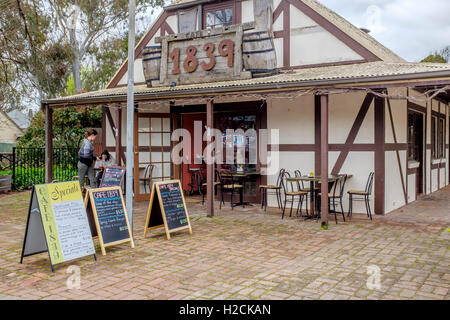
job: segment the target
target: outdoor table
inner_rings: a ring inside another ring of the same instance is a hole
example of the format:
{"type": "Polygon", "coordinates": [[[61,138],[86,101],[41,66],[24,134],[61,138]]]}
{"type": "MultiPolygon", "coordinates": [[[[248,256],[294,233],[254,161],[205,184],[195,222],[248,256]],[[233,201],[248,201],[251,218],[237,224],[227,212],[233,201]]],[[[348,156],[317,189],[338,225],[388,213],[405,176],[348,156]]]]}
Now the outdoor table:
{"type": "MultiPolygon", "coordinates": [[[[316,182],[320,184],[321,178],[321,176],[308,176],[304,175],[306,176],[295,177],[291,177],[286,179],[287,182],[309,181],[310,183],[310,213],[307,219],[311,219],[314,217],[315,211],[315,193],[314,186],[316,182]]],[[[341,175],[329,175],[328,178],[328,183],[332,183],[336,181],[343,176],[341,175]]],[[[347,178],[351,178],[353,176],[351,175],[347,175],[347,178]]],[[[317,217],[318,219],[318,214],[317,217]]]]}
{"type": "Polygon", "coordinates": [[[241,205],[243,206],[248,205],[252,205],[248,202],[245,202],[243,198],[243,194],[245,189],[245,182],[248,178],[252,176],[256,176],[262,174],[258,171],[247,171],[249,172],[244,172],[240,173],[236,172],[231,173],[221,173],[221,175],[225,177],[229,177],[238,178],[238,179],[243,187],[242,186],[242,190],[240,193],[240,202],[233,205],[233,207],[241,205]]]}

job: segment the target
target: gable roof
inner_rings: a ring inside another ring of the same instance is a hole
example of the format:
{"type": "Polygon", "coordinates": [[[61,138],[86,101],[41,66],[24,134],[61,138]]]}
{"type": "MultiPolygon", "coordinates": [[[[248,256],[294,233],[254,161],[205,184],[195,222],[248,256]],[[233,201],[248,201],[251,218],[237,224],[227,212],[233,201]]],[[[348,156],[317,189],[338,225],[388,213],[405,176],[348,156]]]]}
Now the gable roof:
{"type": "MultiPolygon", "coordinates": [[[[344,18],[328,8],[316,0],[288,0],[290,4],[298,7],[300,2],[302,2],[342,31],[379,58],[380,60],[390,62],[404,62],[406,61],[392,51],[384,46],[370,35],[354,25],[344,18]]],[[[211,2],[212,0],[207,1],[205,0],[177,0],[165,7],[168,9],[184,5],[193,5],[197,3],[211,2]]]]}
{"type": "Polygon", "coordinates": [[[301,1],[307,5],[349,36],[380,58],[382,61],[391,62],[405,62],[405,60],[400,57],[389,49],[387,48],[367,33],[350,23],[349,21],[315,0],[292,0],[295,1],[301,1]]]}
{"type": "Polygon", "coordinates": [[[17,128],[22,134],[24,133],[24,129],[19,126],[7,113],[0,109],[0,114],[1,114],[17,128]]]}
{"type": "Polygon", "coordinates": [[[30,121],[27,115],[22,112],[18,110],[13,110],[7,114],[12,121],[20,128],[24,130],[27,129],[30,123],[30,121]]]}
{"type": "MultiPolygon", "coordinates": [[[[406,62],[400,57],[377,41],[377,40],[336,13],[315,0],[283,0],[288,2],[301,10],[307,9],[315,13],[324,19],[325,22],[343,33],[353,41],[360,45],[362,50],[366,50],[375,59],[367,59],[367,61],[375,61],[379,60],[387,62],[406,62]]],[[[203,3],[216,2],[221,0],[177,0],[165,7],[158,17],[149,28],[135,48],[135,58],[138,58],[147,42],[151,40],[153,33],[165,23],[165,19],[169,16],[168,10],[178,8],[178,6],[192,6],[203,3]]],[[[125,73],[128,63],[128,59],[126,59],[106,86],[106,88],[115,87],[125,73]]]]}

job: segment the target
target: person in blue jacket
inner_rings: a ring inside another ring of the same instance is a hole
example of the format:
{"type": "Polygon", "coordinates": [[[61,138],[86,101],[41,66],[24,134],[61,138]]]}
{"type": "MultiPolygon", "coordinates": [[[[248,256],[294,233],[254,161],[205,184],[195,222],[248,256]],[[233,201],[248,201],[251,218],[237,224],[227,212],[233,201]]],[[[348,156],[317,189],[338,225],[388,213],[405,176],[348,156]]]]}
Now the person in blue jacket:
{"type": "Polygon", "coordinates": [[[98,134],[95,129],[91,129],[86,131],[84,140],[78,154],[79,155],[78,168],[78,180],[82,189],[84,185],[84,180],[86,175],[88,176],[91,188],[96,188],[96,180],[95,180],[93,164],[96,158],[94,155],[94,148],[93,144],[98,134]]]}

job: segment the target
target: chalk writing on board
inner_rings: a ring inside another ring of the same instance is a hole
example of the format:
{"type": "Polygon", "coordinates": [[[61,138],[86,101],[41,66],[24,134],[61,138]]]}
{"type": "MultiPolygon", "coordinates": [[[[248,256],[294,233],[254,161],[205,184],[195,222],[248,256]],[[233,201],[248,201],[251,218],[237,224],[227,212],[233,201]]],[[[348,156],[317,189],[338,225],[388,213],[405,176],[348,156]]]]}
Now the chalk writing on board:
{"type": "Polygon", "coordinates": [[[105,169],[101,183],[100,188],[106,187],[121,186],[122,181],[125,171],[123,168],[119,168],[109,167],[105,169]]]}
{"type": "Polygon", "coordinates": [[[96,209],[99,224],[103,239],[105,244],[122,240],[127,239],[130,237],[126,220],[122,199],[120,195],[120,191],[116,189],[117,190],[99,191],[93,191],[92,193],[96,209]]]}
{"type": "Polygon", "coordinates": [[[186,210],[181,192],[180,186],[178,182],[173,183],[163,184],[158,186],[161,195],[161,199],[163,206],[167,223],[167,226],[169,230],[187,226],[188,222],[186,214],[186,210]]]}

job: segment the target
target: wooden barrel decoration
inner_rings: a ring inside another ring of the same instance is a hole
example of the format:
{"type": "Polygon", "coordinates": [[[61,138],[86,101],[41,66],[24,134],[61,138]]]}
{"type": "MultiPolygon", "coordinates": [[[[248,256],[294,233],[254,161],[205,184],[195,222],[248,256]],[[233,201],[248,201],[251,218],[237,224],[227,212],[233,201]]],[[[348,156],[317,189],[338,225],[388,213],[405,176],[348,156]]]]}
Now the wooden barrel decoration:
{"type": "Polygon", "coordinates": [[[144,47],[143,52],[143,68],[145,80],[148,87],[152,87],[152,81],[156,81],[160,79],[160,74],[161,56],[162,46],[161,45],[157,46],[150,46],[144,47]]]}
{"type": "Polygon", "coordinates": [[[276,55],[273,38],[273,33],[269,31],[260,31],[258,32],[244,33],[243,38],[243,61],[245,70],[251,72],[253,77],[260,77],[269,76],[277,73],[277,64],[276,55]]]}

